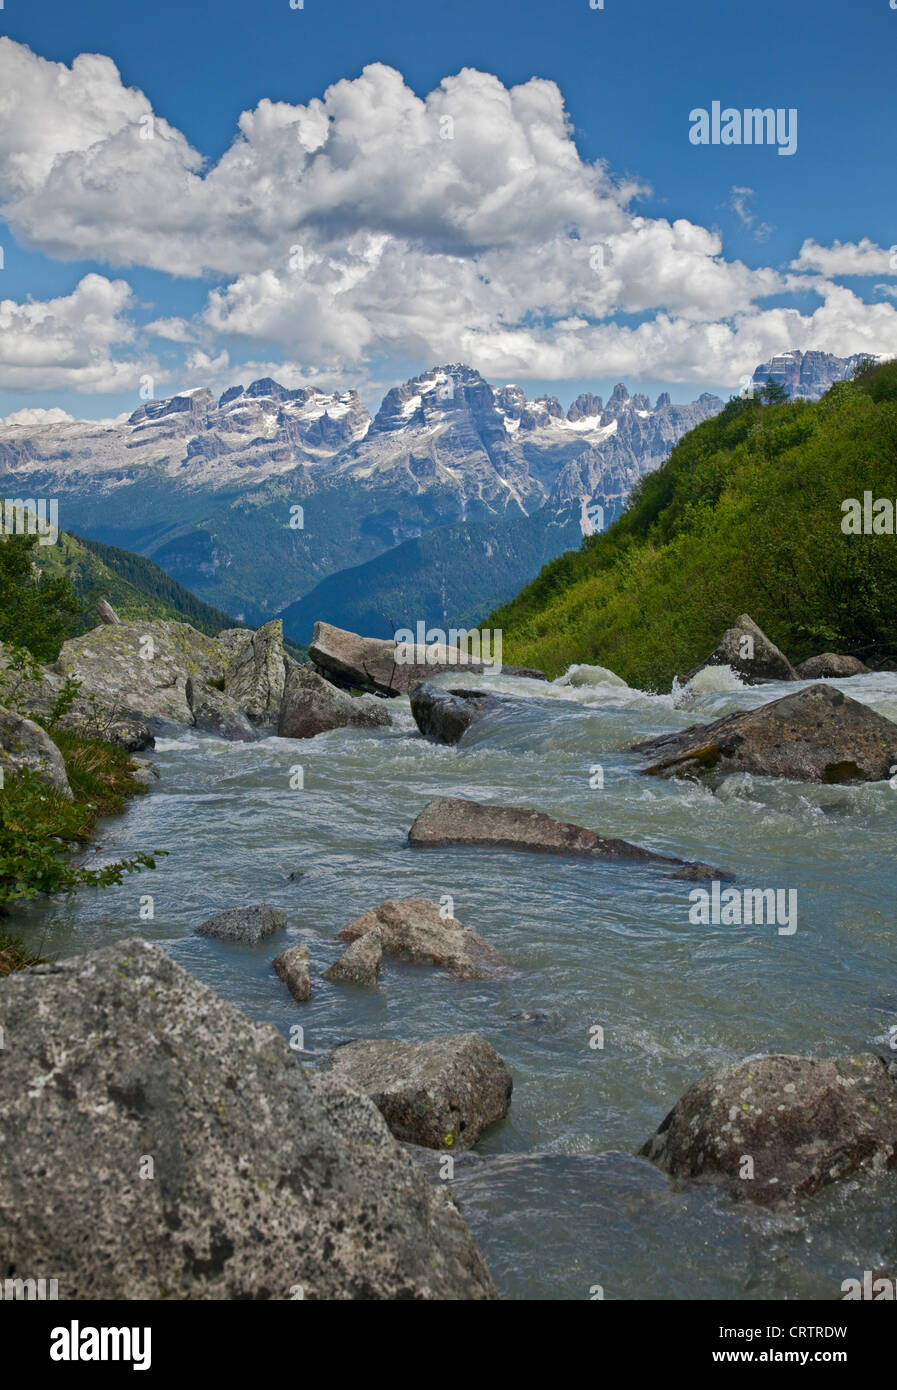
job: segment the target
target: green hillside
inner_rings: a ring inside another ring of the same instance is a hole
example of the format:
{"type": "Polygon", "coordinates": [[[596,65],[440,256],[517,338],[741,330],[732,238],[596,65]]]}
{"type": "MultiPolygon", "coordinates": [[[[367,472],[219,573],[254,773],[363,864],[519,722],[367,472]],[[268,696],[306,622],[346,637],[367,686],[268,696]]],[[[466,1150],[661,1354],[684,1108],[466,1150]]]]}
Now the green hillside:
{"type": "Polygon", "coordinates": [[[606,532],[545,566],[536,580],[487,619],[485,625],[503,629],[505,661],[542,668],[554,677],[574,661],[606,665],[640,688],[669,690],[671,678],[702,660],[738,614],[747,611],[794,662],[826,649],[870,657],[897,656],[897,542],[892,515],[897,493],[897,361],[860,372],[852,381],[838,383],[818,402],[767,403],[735,397],[720,414],[682,437],[665,465],[642,480],[623,516],[606,532]],[[843,534],[842,501],[866,494],[892,502],[890,532],[885,508],[877,523],[882,534],[843,534]]]}
{"type": "Polygon", "coordinates": [[[150,560],[122,549],[67,533],[60,533],[57,545],[42,547],[35,552],[36,561],[46,574],[67,576],[84,607],[87,626],[95,626],[98,619],[90,610],[98,598],[105,598],[124,620],[144,618],[161,618],[186,621],[203,633],[213,636],[223,629],[243,625],[197,598],[150,560]]]}

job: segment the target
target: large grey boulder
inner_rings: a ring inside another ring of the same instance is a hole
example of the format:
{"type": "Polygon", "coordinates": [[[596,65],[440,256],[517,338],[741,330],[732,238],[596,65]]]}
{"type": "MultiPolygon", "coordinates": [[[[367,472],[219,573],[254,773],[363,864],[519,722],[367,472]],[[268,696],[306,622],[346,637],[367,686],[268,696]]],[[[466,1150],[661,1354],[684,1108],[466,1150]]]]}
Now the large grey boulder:
{"type": "Polygon", "coordinates": [[[154,745],[154,737],[147,724],[134,715],[128,715],[115,707],[107,708],[79,692],[59,706],[60,697],[64,694],[64,677],[57,671],[40,666],[20,652],[17,659],[12,648],[0,643],[0,704],[22,714],[47,718],[52,712],[54,721],[59,727],[116,744],[131,752],[139,752],[154,745]]]}
{"type": "Polygon", "coordinates": [[[285,949],[273,960],[272,967],[277,975],[287,986],[294,999],[298,1002],[306,1002],[311,998],[310,961],[309,948],[303,944],[285,949]]]}
{"type": "Polygon", "coordinates": [[[810,1194],[825,1185],[862,1169],[877,1172],[894,1166],[897,1153],[897,1065],[868,1052],[854,1056],[824,1058],[778,1055],[755,1058],[713,1073],[697,1082],[684,1094],[640,1153],[676,1178],[716,1177],[728,1180],[734,1192],[756,1202],[769,1202],[795,1194],[810,1194]]]}
{"type": "Polygon", "coordinates": [[[276,727],[283,699],[285,679],[282,622],[276,618],[255,631],[243,629],[228,629],[219,633],[216,640],[221,654],[224,673],[224,692],[254,725],[271,731],[276,727]]]}
{"type": "Polygon", "coordinates": [[[5,778],[17,776],[25,769],[29,769],[65,799],[72,800],[72,795],[62,754],[47,732],[39,725],[19,714],[0,708],[0,770],[5,778]]]}
{"type": "Polygon", "coordinates": [[[186,697],[192,713],[195,727],[201,731],[212,733],[225,740],[239,742],[251,742],[259,739],[260,734],[236,703],[226,693],[190,675],[186,685],[186,697]]]}
{"type": "Polygon", "coordinates": [[[383,954],[383,939],[379,929],[375,928],[352,940],[338,960],[323,973],[323,978],[332,983],[342,983],[365,987],[376,986],[383,954]]]}
{"type": "Polygon", "coordinates": [[[459,978],[478,979],[494,974],[503,961],[496,950],[452,915],[445,914],[438,903],[428,899],[412,897],[384,901],[352,922],[338,934],[338,939],[356,942],[375,936],[382,944],[383,952],[400,960],[443,969],[459,978]]]}
{"type": "Polygon", "coordinates": [[[325,1300],[489,1299],[496,1296],[489,1274],[458,1211],[399,1147],[371,1102],[333,1077],[310,1080],[287,1043],[271,1025],[255,1023],[186,973],[158,947],[136,939],[0,980],[0,1019],[4,1040],[0,1087],[0,1269],[54,1276],[62,1300],[325,1300]]]}
{"type": "Polygon", "coordinates": [[[796,674],[800,680],[816,680],[828,678],[841,678],[870,673],[870,668],[857,658],[848,655],[827,652],[809,658],[796,667],[796,674]]]}
{"type": "Polygon", "coordinates": [[[742,614],[731,628],[727,629],[718,645],[711,654],[680,679],[683,684],[690,682],[703,668],[715,666],[729,666],[739,674],[743,682],[751,685],[773,680],[791,681],[798,678],[793,666],[779,649],[747,614],[742,614]]]}
{"type": "Polygon", "coordinates": [[[467,1033],[414,1042],[392,1040],[356,1041],[338,1048],[330,1055],[328,1073],[371,1098],[397,1139],[431,1148],[463,1150],[472,1146],[487,1127],[507,1115],[512,1091],[512,1078],[500,1055],[479,1034],[467,1033]]]}
{"type": "Polygon", "coordinates": [[[288,656],[285,660],[285,688],[276,732],[282,737],[301,739],[313,737],[320,733],[343,727],[380,727],[390,725],[392,720],[385,706],[387,702],[372,696],[353,697],[316,672],[311,665],[302,665],[288,656]]]}
{"type": "Polygon", "coordinates": [[[193,676],[207,683],[218,682],[225,676],[220,648],[216,642],[188,624],[167,620],[151,620],[100,627],[64,643],[52,671],[62,677],[69,676],[81,682],[79,697],[93,700],[110,713],[135,715],[142,720],[164,720],[188,726],[195,722],[186,694],[187,679],[193,676]]]}
{"type": "Polygon", "coordinates": [[[645,774],[713,780],[737,771],[809,782],[833,783],[886,780],[897,763],[897,724],[829,685],[816,684],[755,709],[730,715],[706,725],[693,725],[677,734],[668,734],[635,746],[633,750],[660,759],[644,770],[645,774]]]}
{"type": "Polygon", "coordinates": [[[674,877],[688,878],[727,877],[709,866],[657,854],[620,839],[603,837],[591,830],[572,823],[558,821],[545,813],[526,807],[485,804],[458,798],[437,798],[430,801],[414,822],[408,834],[408,844],[417,847],[478,846],[486,848],[520,850],[557,855],[574,855],[595,858],[630,859],[672,868],[674,877]]]}
{"type": "Polygon", "coordinates": [[[462,670],[477,673],[499,671],[503,674],[545,680],[545,673],[536,669],[504,665],[498,667],[473,655],[462,645],[433,644],[429,645],[410,644],[406,647],[394,640],[367,638],[324,622],[316,622],[309,654],[311,661],[332,680],[347,687],[372,690],[391,695],[407,693],[437,674],[462,670]]]}
{"type": "Polygon", "coordinates": [[[445,744],[456,744],[470,726],[490,711],[500,707],[504,702],[487,693],[459,690],[447,691],[425,681],[412,693],[410,701],[412,714],[421,733],[445,744]]]}
{"type": "Polygon", "coordinates": [[[195,934],[231,943],[255,944],[286,927],[286,913],[265,904],[257,904],[246,907],[228,909],[214,916],[195,928],[195,934]]]}

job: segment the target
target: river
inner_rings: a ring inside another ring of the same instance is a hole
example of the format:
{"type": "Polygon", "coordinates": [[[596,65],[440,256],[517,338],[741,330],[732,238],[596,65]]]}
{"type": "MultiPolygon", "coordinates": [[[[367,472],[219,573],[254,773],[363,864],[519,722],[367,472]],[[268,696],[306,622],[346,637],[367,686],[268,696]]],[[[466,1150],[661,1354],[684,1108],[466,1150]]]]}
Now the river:
{"type": "MultiPolygon", "coordinates": [[[[29,905],[17,913],[13,928],[43,954],[70,955],[135,934],[162,942],[184,967],[256,1019],[304,1026],[306,1048],[318,1053],[352,1037],[422,1038],[470,1030],[483,1034],[505,1058],[515,1080],[510,1114],[456,1164],[454,1190],[504,1297],[538,1299],[838,1298],[843,1280],[869,1269],[897,1270],[897,1174],[840,1183],[785,1214],[770,1214],[702,1185],[680,1190],[634,1153],[692,1081],[714,1068],[757,1053],[886,1051],[897,1023],[897,922],[894,909],[897,785],[818,786],[742,776],[729,778],[716,792],[688,783],[643,778],[629,747],[635,740],[773,700],[797,686],[741,687],[728,671],[711,673],[696,696],[650,695],[605,680],[599,668],[574,670],[553,684],[499,677],[466,682],[521,698],[471,728],[460,747],[435,746],[418,736],[406,700],[392,702],[399,724],[390,730],[338,730],[311,740],[235,744],[188,732],[156,741],[160,780],[122,816],[105,823],[92,866],[142,851],[167,850],[156,871],[130,877],[120,886],[29,905]],[[735,874],[740,887],[796,889],[799,921],[792,936],[768,926],[697,926],[689,923],[691,885],[647,866],[470,849],[414,850],[406,844],[407,829],[428,800],[441,794],[531,806],[665,853],[702,860],[735,874]],[[455,914],[501,951],[514,968],[499,979],[471,983],[387,959],[376,992],[329,985],[316,976],[340,954],[333,937],[351,919],[387,897],[452,897],[455,914]],[[260,901],[287,910],[288,934],[250,949],[193,936],[193,928],[220,909],[260,901]],[[269,968],[275,951],[302,942],[311,950],[314,993],[309,1004],[298,1006],[269,968]]],[[[897,675],[881,673],[833,683],[897,721],[897,675]]]]}

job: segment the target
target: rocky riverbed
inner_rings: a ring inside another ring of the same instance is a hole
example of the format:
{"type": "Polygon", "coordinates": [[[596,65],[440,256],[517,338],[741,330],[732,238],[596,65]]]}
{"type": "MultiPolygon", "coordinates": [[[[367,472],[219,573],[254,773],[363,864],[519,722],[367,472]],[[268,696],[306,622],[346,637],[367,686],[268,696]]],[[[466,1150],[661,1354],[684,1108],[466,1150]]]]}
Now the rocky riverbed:
{"type": "MultiPolygon", "coordinates": [[[[303,1045],[303,1062],[325,1083],[335,1057],[400,1132],[433,1148],[409,1150],[426,1181],[456,1198],[503,1297],[646,1298],[838,1298],[842,1280],[897,1264],[892,1141],[887,1067],[897,1029],[897,952],[890,905],[896,794],[889,778],[813,781],[717,766],[712,774],[644,776],[654,763],[638,745],[705,727],[815,689],[811,678],[748,684],[716,662],[668,696],[636,692],[600,668],[575,668],[557,682],[472,671],[436,674],[436,688],[489,695],[455,744],[420,735],[406,694],[387,702],[388,722],[335,727],[307,739],[285,738],[261,726],[266,702],[257,701],[256,737],[235,742],[193,727],[158,727],[151,757],[161,776],[124,817],[106,826],[96,864],[142,850],[169,850],[156,872],[97,893],[27,906],[16,921],[29,946],[64,958],[132,937],[163,943],[171,958],[225,1001],[303,1045]],[[796,894],[794,931],[774,919],[695,921],[695,894],[710,886],[705,876],[678,878],[668,861],[708,867],[725,892],[796,894]],[[425,846],[408,834],[426,809],[464,801],[486,807],[486,840],[438,834],[425,846]],[[437,1107],[409,1114],[407,1096],[419,1082],[431,1096],[472,1085],[479,1098],[474,1149],[437,1107]],[[226,908],[254,903],[273,910],[254,942],[196,930],[226,908]],[[523,819],[527,836],[595,832],[601,843],[514,846],[500,807],[542,812],[546,820],[523,819]],[[272,968],[273,958],[296,951],[308,997],[272,968]],[[762,1056],[782,1056],[759,1081],[729,1072],[762,1056]],[[691,1151],[682,1136],[697,1115],[706,1138],[691,1151]],[[441,921],[453,949],[438,957],[431,945],[441,921]],[[358,946],[355,979],[332,967],[358,946]],[[825,1074],[790,1058],[839,1058],[825,1074]],[[783,1193],[757,1198],[759,1186],[781,1176],[783,1193]],[[439,1037],[452,1042],[435,1055],[413,1050],[439,1037]],[[380,1055],[370,1042],[412,1045],[380,1055]],[[623,843],[641,853],[590,852],[623,843]],[[741,1175],[744,1155],[754,1158],[755,1177],[741,1175]]],[[[823,688],[888,721],[897,720],[897,675],[881,672],[825,679],[823,688]]],[[[877,757],[888,728],[871,721],[877,757]]],[[[489,1296],[474,1276],[467,1297],[489,1296]]]]}

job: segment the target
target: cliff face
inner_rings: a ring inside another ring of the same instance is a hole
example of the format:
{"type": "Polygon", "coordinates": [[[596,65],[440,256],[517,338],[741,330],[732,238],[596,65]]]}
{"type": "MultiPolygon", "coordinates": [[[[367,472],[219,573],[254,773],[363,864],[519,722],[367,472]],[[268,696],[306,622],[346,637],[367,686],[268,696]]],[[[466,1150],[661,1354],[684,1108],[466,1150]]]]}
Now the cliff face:
{"type": "Polygon", "coordinates": [[[858,365],[875,357],[870,354],[857,354],[847,357],[841,357],[818,351],[793,351],[776,356],[757,368],[752,379],[752,389],[756,390],[765,385],[769,378],[787,389],[792,398],[814,400],[818,399],[836,382],[850,378],[858,365]]]}

